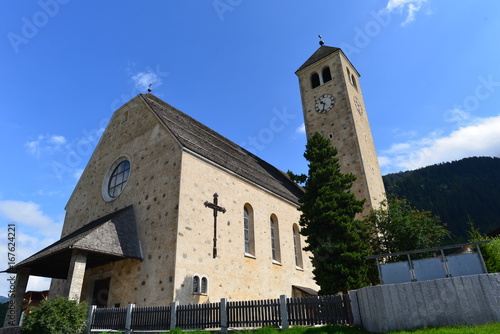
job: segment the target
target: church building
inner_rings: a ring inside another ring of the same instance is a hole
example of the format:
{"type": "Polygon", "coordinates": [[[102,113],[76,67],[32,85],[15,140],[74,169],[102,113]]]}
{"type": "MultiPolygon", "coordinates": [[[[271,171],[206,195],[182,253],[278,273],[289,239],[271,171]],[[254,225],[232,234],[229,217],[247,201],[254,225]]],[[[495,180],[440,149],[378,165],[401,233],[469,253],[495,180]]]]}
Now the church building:
{"type": "MultiPolygon", "coordinates": [[[[300,235],[298,201],[304,191],[284,173],[238,145],[149,93],[140,94],[115,111],[72,194],[65,208],[66,214],[61,239],[8,270],[17,274],[17,297],[22,296],[30,275],[52,278],[50,297],[65,296],[103,307],[167,305],[176,300],[181,304],[215,302],[223,298],[242,300],[276,298],[280,295],[299,296],[314,294],[319,288],[314,282],[310,254],[304,251],[304,238],[300,235]]],[[[366,198],[366,211],[383,199],[384,189],[359,82],[359,74],[340,49],[323,45],[297,70],[307,135],[318,131],[331,140],[338,149],[343,172],[352,172],[358,177],[352,191],[359,198],[366,198]]]]}

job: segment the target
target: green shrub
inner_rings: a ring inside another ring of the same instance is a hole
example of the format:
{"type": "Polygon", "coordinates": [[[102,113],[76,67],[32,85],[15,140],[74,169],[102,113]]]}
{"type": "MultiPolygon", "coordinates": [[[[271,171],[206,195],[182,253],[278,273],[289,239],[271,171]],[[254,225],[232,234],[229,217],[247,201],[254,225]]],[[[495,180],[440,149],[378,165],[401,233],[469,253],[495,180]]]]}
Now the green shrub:
{"type": "MultiPolygon", "coordinates": [[[[500,272],[500,237],[490,238],[480,233],[479,229],[475,227],[473,222],[469,219],[470,230],[468,231],[469,237],[469,242],[474,242],[481,241],[490,240],[490,242],[479,246],[487,269],[488,273],[495,273],[500,272]]],[[[477,252],[477,247],[472,247],[473,251],[477,252]]]]}
{"type": "Polygon", "coordinates": [[[38,308],[32,308],[30,313],[28,313],[23,323],[22,334],[75,334],[82,333],[85,327],[85,322],[87,314],[87,303],[77,303],[76,301],[61,297],[47,301],[42,301],[42,306],[38,308]]]}
{"type": "Polygon", "coordinates": [[[489,273],[495,273],[500,272],[500,237],[492,238],[489,243],[480,246],[480,247],[487,269],[489,273]]]}

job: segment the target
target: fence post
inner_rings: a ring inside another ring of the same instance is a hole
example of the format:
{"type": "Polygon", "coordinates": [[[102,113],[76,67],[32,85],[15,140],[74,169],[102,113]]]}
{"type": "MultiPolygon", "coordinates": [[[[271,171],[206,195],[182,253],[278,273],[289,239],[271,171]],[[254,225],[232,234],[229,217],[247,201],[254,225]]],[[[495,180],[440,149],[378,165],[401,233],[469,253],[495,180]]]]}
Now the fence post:
{"type": "Polygon", "coordinates": [[[281,321],[281,325],[282,329],[288,329],[289,327],[288,315],[287,304],[287,296],[285,295],[280,295],[280,307],[281,321]]]}
{"type": "Polygon", "coordinates": [[[131,326],[132,316],[132,312],[135,306],[135,304],[128,304],[127,308],[126,319],[125,328],[125,332],[126,334],[130,334],[131,332],[131,326]]]}
{"type": "Polygon", "coordinates": [[[170,326],[170,330],[171,330],[175,329],[177,325],[176,322],[176,311],[178,303],[179,302],[174,302],[172,303],[171,304],[170,326]]]}
{"type": "Polygon", "coordinates": [[[86,332],[86,334],[90,334],[93,322],[93,316],[95,312],[97,306],[95,305],[91,305],[91,306],[89,309],[87,321],[86,332]]]}
{"type": "Polygon", "coordinates": [[[220,305],[220,321],[221,333],[223,334],[227,333],[228,327],[228,321],[227,302],[227,298],[221,298],[220,305]]]}

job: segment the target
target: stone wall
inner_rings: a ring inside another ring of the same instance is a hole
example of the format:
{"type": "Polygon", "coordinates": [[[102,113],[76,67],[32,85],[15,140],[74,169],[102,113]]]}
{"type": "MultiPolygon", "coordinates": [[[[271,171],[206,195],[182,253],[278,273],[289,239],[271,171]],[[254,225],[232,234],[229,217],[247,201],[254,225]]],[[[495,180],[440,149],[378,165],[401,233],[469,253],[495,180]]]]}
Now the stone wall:
{"type": "Polygon", "coordinates": [[[416,328],[482,324],[500,321],[500,273],[456,277],[427,281],[366,287],[351,293],[352,297],[356,294],[358,307],[353,302],[353,308],[357,324],[361,324],[367,331],[379,333],[391,331],[416,328]]]}
{"type": "Polygon", "coordinates": [[[21,328],[20,326],[16,326],[14,327],[10,327],[0,328],[0,334],[17,334],[21,333],[21,328]]]}
{"type": "MultiPolygon", "coordinates": [[[[234,174],[223,170],[200,157],[185,153],[182,159],[182,169],[179,205],[179,219],[177,236],[175,288],[175,300],[182,304],[213,302],[225,298],[232,300],[249,300],[273,298],[281,294],[292,295],[292,285],[308,287],[318,291],[318,286],[314,283],[310,255],[302,250],[303,268],[297,268],[295,262],[292,226],[298,223],[300,215],[296,205],[278,197],[262,188],[252,185],[234,174]],[[253,210],[254,234],[254,254],[245,254],[243,211],[246,204],[250,205],[253,210]],[[213,202],[213,193],[219,193],[218,204],[226,209],[225,214],[218,212],[217,223],[217,259],[212,257],[214,231],[213,210],[204,206],[205,201],[213,202]],[[200,295],[192,293],[192,275],[208,277],[208,293],[200,295]],[[280,261],[273,261],[272,257],[270,219],[273,214],[278,226],[275,230],[275,241],[280,250],[280,261]]],[[[306,243],[301,236],[302,247],[306,243]]]]}
{"type": "MultiPolygon", "coordinates": [[[[175,254],[176,230],[179,193],[179,180],[182,149],[170,133],[157,119],[140,97],[136,97],[115,112],[109,123],[66,206],[66,215],[62,233],[62,237],[94,220],[133,204],[136,217],[137,227],[144,257],[143,261],[129,259],[87,270],[83,284],[82,299],[90,302],[94,280],[111,276],[111,282],[108,303],[110,307],[116,304],[159,305],[169,304],[173,298],[173,280],[175,269],[175,254]],[[131,170],[127,184],[122,193],[115,200],[104,200],[102,186],[106,183],[106,174],[117,159],[125,155],[130,162],[131,170]]],[[[53,279],[50,291],[51,298],[64,294],[65,280],[53,279]]]]}

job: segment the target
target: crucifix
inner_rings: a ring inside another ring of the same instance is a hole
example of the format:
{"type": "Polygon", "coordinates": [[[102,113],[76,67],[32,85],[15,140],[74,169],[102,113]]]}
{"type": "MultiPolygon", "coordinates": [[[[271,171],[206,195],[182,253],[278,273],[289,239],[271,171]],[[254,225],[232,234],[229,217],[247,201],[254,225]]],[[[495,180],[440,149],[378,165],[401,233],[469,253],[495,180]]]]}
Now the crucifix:
{"type": "Polygon", "coordinates": [[[219,211],[225,214],[226,210],[225,208],[218,205],[218,194],[214,192],[213,199],[213,203],[209,203],[208,201],[205,201],[204,206],[213,209],[214,223],[214,234],[213,243],[214,241],[213,248],[213,258],[216,258],[217,254],[217,235],[216,237],[217,229],[217,214],[219,211]]]}

